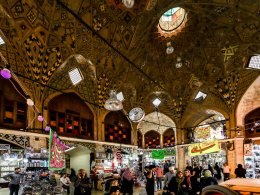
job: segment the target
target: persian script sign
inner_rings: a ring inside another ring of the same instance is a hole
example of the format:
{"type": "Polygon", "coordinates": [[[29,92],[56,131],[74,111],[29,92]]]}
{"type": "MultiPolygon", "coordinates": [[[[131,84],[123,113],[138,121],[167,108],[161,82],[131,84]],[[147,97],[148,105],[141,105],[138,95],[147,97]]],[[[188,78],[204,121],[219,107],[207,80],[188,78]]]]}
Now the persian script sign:
{"type": "Polygon", "coordinates": [[[189,153],[190,156],[194,156],[201,155],[214,152],[218,152],[219,151],[219,147],[218,140],[208,140],[210,141],[201,142],[203,143],[193,144],[188,147],[189,153]]]}

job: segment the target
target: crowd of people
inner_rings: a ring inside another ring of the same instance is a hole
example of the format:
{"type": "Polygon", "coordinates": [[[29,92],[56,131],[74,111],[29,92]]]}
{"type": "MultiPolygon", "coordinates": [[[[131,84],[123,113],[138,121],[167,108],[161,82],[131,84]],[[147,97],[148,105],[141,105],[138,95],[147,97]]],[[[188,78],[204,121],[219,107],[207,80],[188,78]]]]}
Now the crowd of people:
{"type": "MultiPolygon", "coordinates": [[[[179,170],[173,166],[169,167],[169,171],[165,173],[164,178],[164,186],[162,185],[163,169],[162,167],[152,165],[145,167],[144,175],[146,176],[146,189],[147,195],[154,195],[155,191],[163,189],[163,195],[194,195],[201,194],[202,189],[210,185],[218,185],[219,181],[223,179],[225,181],[230,178],[230,168],[226,162],[221,168],[217,162],[214,167],[210,164],[202,166],[195,164],[192,166],[188,164],[184,171],[179,170]],[[221,177],[223,172],[223,178],[221,177]]],[[[246,170],[239,163],[238,166],[235,170],[235,174],[237,178],[245,178],[246,170]]]]}
{"type": "MultiPolygon", "coordinates": [[[[195,164],[192,166],[188,165],[184,171],[180,170],[173,166],[166,170],[159,166],[150,165],[145,167],[144,172],[146,189],[147,195],[154,195],[155,191],[159,190],[163,190],[162,195],[195,195],[200,194],[202,189],[210,185],[218,185],[219,180],[222,180],[222,172],[223,174],[223,181],[228,180],[230,176],[230,168],[226,162],[221,168],[217,162],[214,167],[209,164],[208,166],[202,166],[195,164]]],[[[93,170],[91,173],[91,178],[89,177],[84,169],[79,169],[77,176],[73,169],[69,177],[65,172],[60,178],[60,181],[64,190],[70,195],[70,188],[72,181],[74,184],[74,195],[91,195],[91,190],[95,188],[96,184],[95,179],[93,179],[93,170]]],[[[118,195],[121,193],[124,195],[132,195],[134,192],[134,177],[130,169],[131,168],[126,168],[120,175],[115,172],[112,179],[109,183],[109,187],[107,195],[118,195]]],[[[9,185],[10,195],[17,195],[20,187],[20,179],[23,175],[20,168],[16,168],[14,173],[4,176],[4,180],[10,181],[9,185]]],[[[245,178],[246,170],[239,163],[238,166],[235,170],[236,177],[245,178]]],[[[46,179],[49,174],[43,170],[40,179],[46,179]]]]}

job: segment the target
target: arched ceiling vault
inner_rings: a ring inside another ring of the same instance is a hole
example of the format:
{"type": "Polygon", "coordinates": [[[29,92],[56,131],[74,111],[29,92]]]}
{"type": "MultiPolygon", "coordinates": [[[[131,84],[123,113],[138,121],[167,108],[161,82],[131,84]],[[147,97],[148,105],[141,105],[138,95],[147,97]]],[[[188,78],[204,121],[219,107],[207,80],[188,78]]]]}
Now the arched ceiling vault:
{"type": "Polygon", "coordinates": [[[162,134],[167,130],[171,128],[171,129],[176,130],[176,125],[173,120],[166,115],[162,113],[158,112],[152,112],[144,117],[143,121],[142,121],[137,125],[137,129],[143,134],[147,133],[149,131],[155,131],[159,133],[160,134],[162,134]]]}
{"type": "Polygon", "coordinates": [[[28,87],[36,98],[43,100],[55,91],[45,85],[61,90],[67,90],[72,88],[77,91],[84,100],[92,103],[95,108],[102,109],[104,102],[108,97],[108,93],[112,89],[122,90],[125,96],[124,107],[127,111],[136,106],[142,107],[147,114],[155,110],[151,103],[152,98],[158,97],[163,101],[158,109],[179,124],[192,125],[197,121],[202,120],[209,116],[201,109],[215,106],[227,112],[237,106],[238,101],[253,80],[258,76],[259,72],[243,69],[242,59],[252,54],[260,52],[260,39],[259,24],[260,18],[259,1],[237,1],[215,0],[210,1],[198,0],[181,1],[151,0],[135,1],[134,8],[126,9],[120,1],[112,0],[91,1],[87,0],[66,0],[67,11],[58,1],[42,0],[0,0],[0,28],[7,40],[6,44],[0,46],[0,51],[8,61],[13,71],[28,87]],[[186,26],[172,37],[161,36],[158,32],[158,21],[162,14],[169,9],[177,6],[184,8],[188,12],[186,26]],[[70,83],[67,72],[75,66],[80,68],[85,80],[75,87],[70,83]],[[208,96],[205,101],[199,104],[193,101],[198,90],[206,92],[208,96]],[[174,53],[166,55],[166,46],[169,41],[174,48],[174,53]],[[86,60],[83,64],[78,62],[73,56],[81,54],[86,60]],[[178,57],[180,57],[183,65],[180,69],[175,66],[178,57]],[[104,40],[95,35],[87,26],[95,30],[104,40]],[[108,43],[121,53],[120,54],[106,44],[108,43]],[[125,59],[121,54],[127,57],[135,66],[125,59]],[[68,12],[69,8],[77,17],[68,12]]]}

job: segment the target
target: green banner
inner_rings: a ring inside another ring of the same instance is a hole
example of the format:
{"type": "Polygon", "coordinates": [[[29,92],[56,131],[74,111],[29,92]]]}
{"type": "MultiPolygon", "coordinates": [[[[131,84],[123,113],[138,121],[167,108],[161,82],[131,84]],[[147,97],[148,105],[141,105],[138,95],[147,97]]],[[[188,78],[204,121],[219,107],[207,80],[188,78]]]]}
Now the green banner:
{"type": "Polygon", "coordinates": [[[210,153],[217,152],[219,151],[219,147],[218,140],[208,140],[210,141],[206,141],[201,143],[193,144],[188,147],[190,157],[191,156],[196,156],[205,154],[210,153]]]}
{"type": "Polygon", "coordinates": [[[164,150],[164,155],[167,156],[175,156],[176,154],[176,150],[174,149],[170,149],[172,150],[164,150]]]}
{"type": "Polygon", "coordinates": [[[164,159],[165,153],[164,155],[164,150],[152,150],[152,159],[164,159]]]}

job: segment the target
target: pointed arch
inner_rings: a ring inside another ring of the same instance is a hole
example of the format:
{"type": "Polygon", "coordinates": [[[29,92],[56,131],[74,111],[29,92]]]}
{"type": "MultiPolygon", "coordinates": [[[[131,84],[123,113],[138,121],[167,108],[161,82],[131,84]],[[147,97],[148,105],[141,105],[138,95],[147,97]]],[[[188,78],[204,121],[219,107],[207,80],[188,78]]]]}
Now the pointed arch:
{"type": "Polygon", "coordinates": [[[260,77],[259,75],[256,79],[250,86],[246,91],[239,102],[239,103],[236,109],[236,118],[237,126],[244,126],[245,124],[245,116],[250,112],[258,108],[260,104],[260,77]]]}

